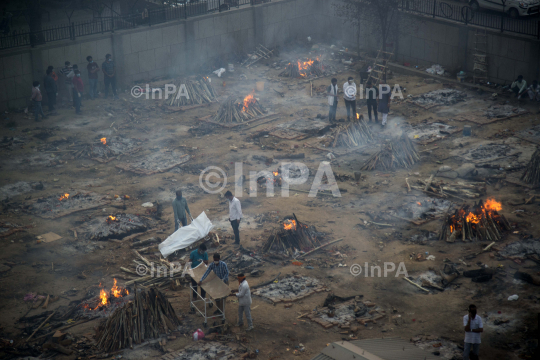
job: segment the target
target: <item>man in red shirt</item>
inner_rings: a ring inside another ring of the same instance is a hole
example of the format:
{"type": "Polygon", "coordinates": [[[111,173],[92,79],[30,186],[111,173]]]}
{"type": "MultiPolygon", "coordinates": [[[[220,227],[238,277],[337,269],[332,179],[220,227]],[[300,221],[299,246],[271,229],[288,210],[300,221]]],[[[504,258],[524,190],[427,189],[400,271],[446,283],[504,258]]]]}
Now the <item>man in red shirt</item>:
{"type": "Polygon", "coordinates": [[[88,64],[87,66],[89,82],[89,89],[88,89],[90,97],[92,100],[98,96],[97,87],[99,66],[93,60],[92,56],[88,56],[87,58],[88,64]]]}
{"type": "Polygon", "coordinates": [[[81,102],[82,94],[84,90],[84,86],[81,77],[81,75],[79,70],[75,70],[74,72],[75,76],[73,78],[73,96],[76,110],[76,114],[81,114],[80,108],[81,106],[81,102]]]}

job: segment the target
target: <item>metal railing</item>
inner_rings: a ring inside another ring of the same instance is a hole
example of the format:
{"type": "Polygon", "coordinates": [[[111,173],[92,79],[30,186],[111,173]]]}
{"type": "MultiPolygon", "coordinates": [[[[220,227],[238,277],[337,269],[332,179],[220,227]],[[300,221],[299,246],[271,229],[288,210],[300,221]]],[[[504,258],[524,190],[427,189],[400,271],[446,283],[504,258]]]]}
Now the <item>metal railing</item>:
{"type": "Polygon", "coordinates": [[[471,7],[463,4],[449,3],[439,0],[401,0],[399,6],[399,10],[407,12],[420,14],[436,18],[453,21],[467,25],[473,25],[510,33],[532,36],[540,40],[540,21],[536,18],[531,19],[523,18],[511,18],[505,14],[500,14],[477,11],[473,11],[471,7]]]}
{"type": "Polygon", "coordinates": [[[25,46],[34,46],[50,42],[69,39],[74,40],[79,37],[112,32],[119,30],[130,29],[143,26],[150,26],[171,21],[174,21],[217,12],[227,11],[234,8],[257,5],[263,3],[271,2],[271,0],[188,0],[177,5],[158,9],[145,11],[135,14],[123,16],[117,16],[105,18],[99,18],[87,21],[77,22],[44,28],[40,31],[32,32],[12,33],[0,35],[0,49],[6,49],[25,46]]]}

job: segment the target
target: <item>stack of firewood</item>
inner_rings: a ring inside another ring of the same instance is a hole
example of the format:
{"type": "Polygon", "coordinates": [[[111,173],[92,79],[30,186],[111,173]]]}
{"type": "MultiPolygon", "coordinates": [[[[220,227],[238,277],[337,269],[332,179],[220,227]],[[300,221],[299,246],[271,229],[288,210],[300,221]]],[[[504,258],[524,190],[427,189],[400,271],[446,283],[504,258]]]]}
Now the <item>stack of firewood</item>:
{"type": "Polygon", "coordinates": [[[153,287],[147,290],[141,290],[135,289],[134,300],[115,310],[113,314],[99,326],[96,339],[97,347],[106,352],[111,352],[128,347],[132,348],[134,344],[140,344],[145,340],[158,338],[163,334],[177,329],[180,324],[180,321],[170,303],[163,294],[153,287]]]}
{"type": "Polygon", "coordinates": [[[305,250],[315,248],[321,245],[319,240],[312,231],[313,229],[304,224],[299,222],[294,214],[292,218],[285,221],[282,227],[278,230],[274,230],[263,246],[263,252],[266,253],[270,251],[285,254],[291,257],[295,252],[295,250],[305,250]]]}
{"type": "Polygon", "coordinates": [[[417,181],[419,185],[409,185],[407,178],[406,181],[409,189],[419,190],[431,195],[443,198],[451,197],[460,199],[467,198],[474,199],[486,194],[486,182],[458,182],[454,184],[446,183],[442,181],[437,182],[433,182],[431,177],[426,181],[419,179],[417,181]]]}
{"type": "Polygon", "coordinates": [[[521,178],[525,182],[536,185],[536,184],[540,184],[540,149],[537,149],[533,155],[524,172],[521,178]]]}
{"type": "Polygon", "coordinates": [[[318,76],[322,76],[323,74],[322,67],[322,63],[318,60],[314,60],[312,65],[309,67],[308,72],[310,74],[318,76]]]}
{"type": "Polygon", "coordinates": [[[244,106],[243,102],[237,100],[237,96],[230,96],[220,107],[213,119],[214,122],[223,123],[244,122],[260,116],[266,113],[268,111],[263,108],[257,100],[253,98],[254,101],[250,102],[248,106],[244,106]]]}
{"type": "Polygon", "coordinates": [[[168,100],[170,106],[183,106],[204,104],[216,101],[217,94],[208,78],[201,77],[197,80],[180,80],[176,85],[176,93],[168,100]],[[185,92],[186,90],[189,97],[185,96],[185,92]]]}
{"type": "Polygon", "coordinates": [[[397,168],[409,168],[420,160],[420,157],[411,140],[404,134],[400,138],[391,140],[381,145],[381,149],[370,157],[364,164],[360,170],[372,170],[376,169],[385,170],[391,170],[397,168]]]}
{"type": "Polygon", "coordinates": [[[298,64],[295,62],[291,62],[286,66],[284,71],[279,74],[279,76],[286,77],[296,78],[301,77],[301,75],[299,71],[298,64]]]}
{"type": "Polygon", "coordinates": [[[345,147],[352,148],[369,143],[374,140],[372,132],[365,122],[361,114],[358,119],[348,122],[344,125],[341,125],[334,129],[332,134],[325,143],[325,147],[345,147]]]}

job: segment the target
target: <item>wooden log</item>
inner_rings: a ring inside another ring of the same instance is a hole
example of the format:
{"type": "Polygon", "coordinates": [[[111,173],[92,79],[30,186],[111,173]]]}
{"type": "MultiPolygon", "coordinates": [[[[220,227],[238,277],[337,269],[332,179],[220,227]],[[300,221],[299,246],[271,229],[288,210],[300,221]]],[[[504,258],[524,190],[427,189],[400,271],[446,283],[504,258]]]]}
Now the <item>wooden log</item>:
{"type": "Polygon", "coordinates": [[[311,250],[306,253],[299,255],[301,256],[296,257],[296,259],[299,259],[304,257],[318,250],[333,244],[343,240],[343,238],[341,238],[322,245],[316,248],[311,250]]]}
{"type": "Polygon", "coordinates": [[[421,286],[417,284],[405,277],[402,278],[411,284],[424,291],[429,293],[429,290],[424,288],[421,286]]]}
{"type": "Polygon", "coordinates": [[[56,312],[57,311],[53,311],[41,324],[26,340],[25,342],[27,342],[43,327],[52,317],[56,312]]]}

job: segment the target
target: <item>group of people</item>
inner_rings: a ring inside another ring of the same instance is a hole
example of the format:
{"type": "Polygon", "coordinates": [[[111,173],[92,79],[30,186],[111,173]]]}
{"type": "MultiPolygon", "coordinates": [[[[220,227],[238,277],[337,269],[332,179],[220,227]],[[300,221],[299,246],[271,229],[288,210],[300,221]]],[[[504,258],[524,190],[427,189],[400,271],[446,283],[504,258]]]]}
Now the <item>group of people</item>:
{"type": "MultiPolygon", "coordinates": [[[[381,86],[381,91],[379,91],[370,80],[366,85],[366,94],[369,122],[372,123],[372,110],[376,124],[378,121],[378,113],[382,114],[381,126],[386,126],[391,100],[390,87],[383,81],[380,82],[381,86]]],[[[353,120],[357,118],[357,107],[356,102],[357,88],[353,77],[349,77],[343,86],[343,97],[347,112],[347,120],[350,121],[352,116],[353,120]]],[[[331,78],[331,84],[327,89],[328,102],[329,106],[329,120],[331,123],[336,121],[336,116],[339,96],[338,95],[338,87],[336,78],[331,78]]]]}
{"type": "Polygon", "coordinates": [[[533,80],[532,84],[528,86],[522,75],[519,75],[515,81],[512,84],[510,88],[514,93],[519,101],[523,96],[528,95],[530,100],[533,100],[540,103],[540,86],[537,80],[533,80]]]}
{"type": "MultiPolygon", "coordinates": [[[[66,61],[64,66],[60,71],[66,93],[66,98],[72,102],[77,114],[81,114],[82,98],[84,90],[84,84],[77,64],[71,65],[70,61],[66,61]]],[[[45,91],[47,95],[48,109],[51,114],[55,113],[56,100],[58,95],[58,85],[59,77],[55,72],[53,66],[49,66],[46,71],[46,75],[43,82],[45,91]]],[[[104,97],[107,99],[110,85],[114,98],[117,98],[116,83],[116,67],[111,54],[107,54],[101,68],[104,75],[104,97]]],[[[93,60],[92,56],[87,56],[87,60],[88,84],[87,88],[88,92],[88,97],[93,100],[98,97],[98,76],[100,68],[93,60]]],[[[35,121],[39,121],[40,116],[45,120],[47,117],[42,110],[42,95],[39,81],[34,81],[33,84],[31,100],[33,102],[35,121]]]]}

